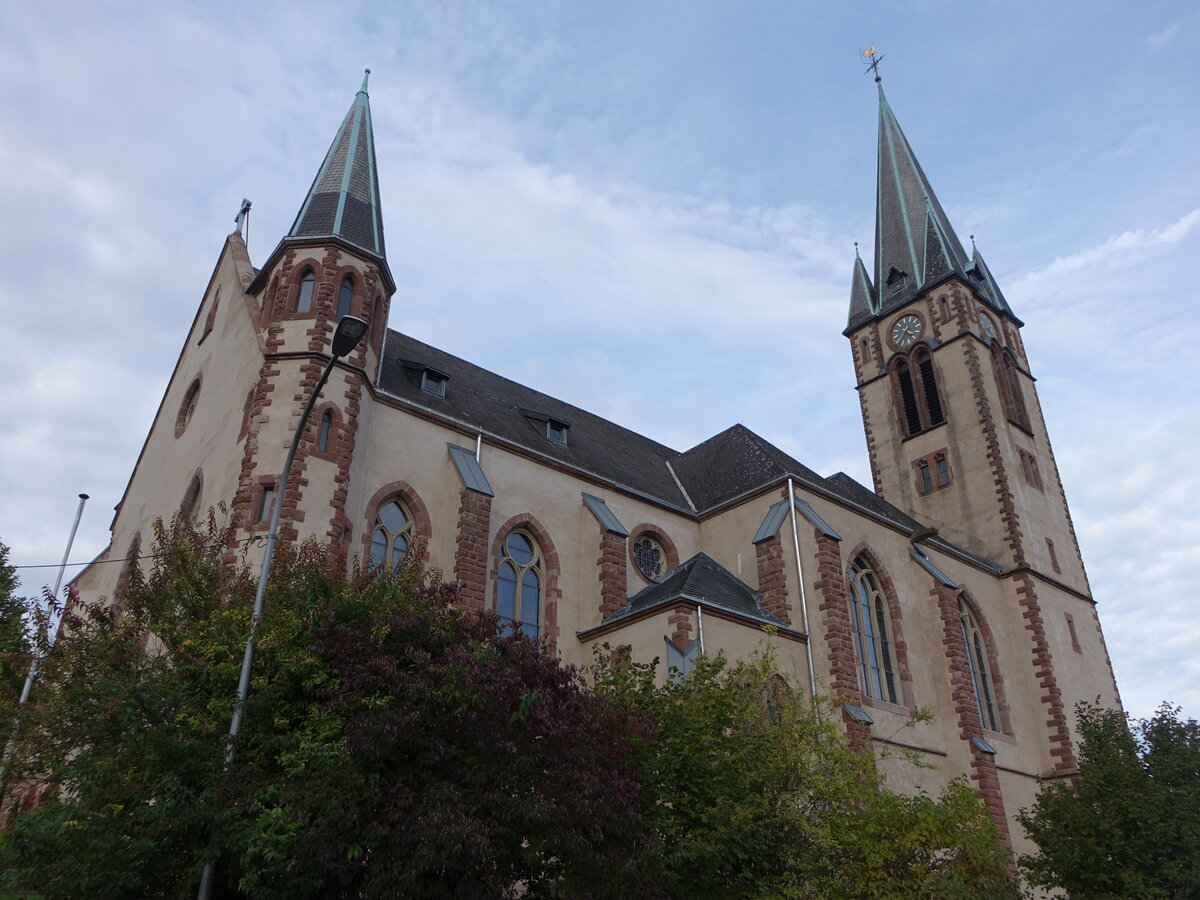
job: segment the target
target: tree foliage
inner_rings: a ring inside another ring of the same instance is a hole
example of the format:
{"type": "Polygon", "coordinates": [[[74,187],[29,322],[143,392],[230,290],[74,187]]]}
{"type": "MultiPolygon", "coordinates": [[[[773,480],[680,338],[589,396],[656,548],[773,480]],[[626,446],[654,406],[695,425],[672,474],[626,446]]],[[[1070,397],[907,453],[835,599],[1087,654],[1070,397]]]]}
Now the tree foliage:
{"type": "Polygon", "coordinates": [[[178,524],[157,536],[155,570],[145,579],[135,575],[114,605],[78,611],[50,656],[19,750],[17,779],[48,781],[58,797],[18,816],[0,848],[0,868],[12,886],[56,897],[186,897],[194,894],[203,860],[216,857],[220,892],[254,897],[505,896],[520,886],[526,896],[617,896],[634,891],[638,786],[624,736],[638,733],[638,719],[585,690],[579,677],[525,639],[498,634],[493,617],[458,607],[454,590],[427,579],[415,565],[379,576],[352,571],[314,545],[278,552],[258,640],[253,682],[235,768],[222,778],[221,765],[255,583],[249,571],[221,563],[228,534],[212,524],[204,534],[178,524]]]}
{"type": "Polygon", "coordinates": [[[1132,722],[1122,712],[1085,705],[1078,707],[1079,771],[1073,779],[1045,784],[1032,808],[1021,812],[1019,819],[1039,851],[1021,859],[1021,866],[1033,885],[1066,889],[1074,900],[1107,900],[1111,898],[1200,898],[1200,725],[1194,720],[1181,720],[1178,709],[1165,704],[1150,718],[1132,722]]]}
{"type": "Polygon", "coordinates": [[[978,795],[958,779],[938,799],[889,793],[867,748],[852,745],[836,724],[839,718],[775,674],[775,660],[766,653],[732,664],[723,657],[701,658],[687,678],[657,686],[651,666],[641,666],[621,656],[598,658],[598,689],[652,715],[657,727],[651,739],[639,743],[639,764],[646,796],[646,830],[657,836],[654,880],[666,897],[729,897],[923,898],[932,896],[985,898],[1016,897],[1005,851],[999,846],[996,829],[978,795]]]}
{"type": "Polygon", "coordinates": [[[25,601],[17,597],[15,592],[19,584],[15,569],[8,563],[9,547],[0,543],[0,735],[6,740],[12,725],[12,714],[21,691],[25,677],[32,659],[32,648],[27,629],[25,601]]]}
{"type": "Polygon", "coordinates": [[[133,574],[112,605],[74,610],[46,666],[16,754],[16,783],[49,785],[50,799],[16,816],[0,842],[0,885],[50,897],[191,897],[204,860],[217,860],[218,896],[274,897],[879,897],[1012,897],[1006,856],[979,796],[957,780],[938,798],[890,794],[865,750],[848,744],[833,715],[777,677],[768,654],[737,663],[703,658],[688,678],[659,686],[650,667],[604,654],[587,680],[534,642],[498,629],[495,617],[459,604],[456,590],[413,563],[386,574],[353,570],[316,545],[279,549],[259,631],[253,683],[233,770],[223,773],[222,758],[255,585],[252,572],[222,560],[231,535],[211,518],[202,533],[178,522],[157,534],[153,571],[133,574]]]}

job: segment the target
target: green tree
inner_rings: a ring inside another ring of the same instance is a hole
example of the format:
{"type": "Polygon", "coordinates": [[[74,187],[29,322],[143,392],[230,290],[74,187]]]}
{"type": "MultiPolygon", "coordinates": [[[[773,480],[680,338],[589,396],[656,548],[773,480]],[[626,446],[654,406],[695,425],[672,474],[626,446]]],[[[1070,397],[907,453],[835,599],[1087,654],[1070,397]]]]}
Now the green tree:
{"type": "Polygon", "coordinates": [[[493,617],[456,605],[456,594],[411,565],[380,577],[351,571],[316,545],[278,551],[259,637],[254,679],[235,768],[223,777],[221,762],[255,584],[250,572],[221,562],[230,534],[211,523],[203,534],[178,523],[156,539],[157,565],[147,578],[133,577],[115,605],[78,611],[51,654],[19,748],[17,779],[38,779],[59,788],[58,796],[16,817],[0,848],[0,884],[56,897],[192,897],[204,858],[217,858],[218,894],[255,897],[504,896],[520,887],[528,897],[636,895],[638,784],[624,736],[638,732],[638,723],[609,701],[586,692],[578,676],[524,638],[499,634],[493,617]]]}
{"type": "Polygon", "coordinates": [[[1085,705],[1078,707],[1079,773],[1071,779],[1044,784],[1032,809],[1022,811],[1019,819],[1039,851],[1021,858],[1021,867],[1033,885],[1066,889],[1074,900],[1106,900],[1110,898],[1200,898],[1200,727],[1194,719],[1181,720],[1179,709],[1163,704],[1153,717],[1132,722],[1120,711],[1085,705]]]}
{"type": "Polygon", "coordinates": [[[16,596],[15,592],[19,584],[15,568],[8,564],[9,547],[0,543],[0,740],[6,741],[12,726],[12,717],[27,673],[32,660],[32,647],[28,632],[26,601],[16,596]]]}
{"type": "Polygon", "coordinates": [[[655,685],[652,667],[635,664],[619,654],[597,657],[597,689],[651,713],[657,729],[638,746],[646,802],[646,830],[658,839],[647,861],[666,897],[755,897],[906,898],[944,897],[1005,898],[1017,896],[1008,868],[1008,855],[998,843],[995,827],[978,795],[961,781],[953,781],[941,798],[891,794],[877,773],[868,749],[850,744],[828,708],[803,695],[774,673],[775,663],[769,654],[730,664],[723,656],[701,658],[689,676],[664,686],[655,685]]]}

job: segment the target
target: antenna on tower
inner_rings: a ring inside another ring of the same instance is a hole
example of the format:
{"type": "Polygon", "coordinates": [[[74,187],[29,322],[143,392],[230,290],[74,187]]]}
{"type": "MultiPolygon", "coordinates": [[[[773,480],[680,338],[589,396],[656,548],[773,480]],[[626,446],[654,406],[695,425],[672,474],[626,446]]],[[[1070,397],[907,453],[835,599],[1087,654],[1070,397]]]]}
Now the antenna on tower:
{"type": "Polygon", "coordinates": [[[878,73],[878,66],[884,57],[877,49],[877,45],[873,42],[868,49],[861,51],[860,58],[867,67],[867,70],[874,73],[876,83],[881,82],[881,78],[878,73]]]}

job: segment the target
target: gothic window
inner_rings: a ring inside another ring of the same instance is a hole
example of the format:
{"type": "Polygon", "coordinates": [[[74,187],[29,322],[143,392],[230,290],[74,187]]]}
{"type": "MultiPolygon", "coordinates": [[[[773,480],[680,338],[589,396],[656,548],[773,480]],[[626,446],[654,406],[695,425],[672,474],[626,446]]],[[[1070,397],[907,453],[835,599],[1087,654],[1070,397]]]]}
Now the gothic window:
{"type": "Polygon", "coordinates": [[[318,431],[316,450],[321,453],[327,453],[329,448],[333,422],[333,414],[331,409],[327,409],[321,419],[318,431]]]}
{"type": "Polygon", "coordinates": [[[374,523],[371,542],[371,561],[374,566],[387,566],[394,569],[402,562],[413,540],[413,518],[399,500],[392,500],[380,506],[374,523]]]}
{"type": "Polygon", "coordinates": [[[662,545],[651,535],[647,533],[643,533],[638,536],[633,545],[632,550],[634,561],[640,573],[650,582],[657,582],[667,569],[666,553],[662,545]]]}
{"type": "Polygon", "coordinates": [[[998,342],[992,342],[992,358],[994,372],[1005,413],[1009,420],[1026,431],[1031,431],[1031,425],[1017,373],[1016,361],[1011,351],[1000,349],[998,342]]]}
{"type": "Polygon", "coordinates": [[[184,397],[177,415],[175,430],[175,438],[179,437],[184,433],[194,414],[197,405],[201,382],[198,375],[189,387],[184,397]]]}
{"type": "Polygon", "coordinates": [[[972,686],[981,725],[987,729],[995,731],[1000,730],[995,707],[993,682],[988,663],[986,643],[973,614],[960,597],[958,604],[964,644],[972,681],[972,686]]]}
{"type": "Polygon", "coordinates": [[[204,324],[201,336],[197,343],[202,343],[207,336],[213,329],[221,297],[221,293],[220,288],[218,288],[211,305],[204,324]]]}
{"type": "Polygon", "coordinates": [[[310,311],[311,307],[315,282],[315,275],[311,268],[306,270],[301,277],[296,297],[295,313],[306,313],[310,311]]]}
{"type": "Polygon", "coordinates": [[[944,453],[939,453],[934,457],[935,466],[937,471],[938,485],[945,486],[949,484],[951,480],[950,471],[947,458],[944,453]]]}
{"type": "Polygon", "coordinates": [[[899,408],[904,424],[906,436],[911,436],[933,427],[943,424],[945,420],[932,359],[928,349],[920,347],[908,357],[898,356],[893,362],[894,382],[899,408]]]}
{"type": "Polygon", "coordinates": [[[543,579],[543,565],[541,553],[536,543],[530,535],[523,531],[518,530],[511,533],[502,547],[497,579],[496,598],[496,613],[500,622],[532,638],[538,638],[543,579]]]}
{"type": "Polygon", "coordinates": [[[188,519],[194,518],[198,508],[203,481],[201,471],[197,470],[190,482],[181,502],[180,511],[183,516],[188,519]]]}
{"type": "Polygon", "coordinates": [[[898,702],[894,657],[890,633],[890,616],[886,600],[879,586],[877,577],[864,557],[859,557],[852,563],[850,585],[852,623],[861,687],[866,696],[894,703],[898,702]]]}
{"type": "Polygon", "coordinates": [[[354,291],[354,285],[353,280],[350,276],[346,276],[342,281],[340,286],[336,316],[339,320],[343,317],[350,314],[352,306],[354,291]]]}
{"type": "Polygon", "coordinates": [[[1026,481],[1029,485],[1040,491],[1044,490],[1041,476],[1036,457],[1023,449],[1018,448],[1018,454],[1022,467],[1023,474],[1026,481]]]}

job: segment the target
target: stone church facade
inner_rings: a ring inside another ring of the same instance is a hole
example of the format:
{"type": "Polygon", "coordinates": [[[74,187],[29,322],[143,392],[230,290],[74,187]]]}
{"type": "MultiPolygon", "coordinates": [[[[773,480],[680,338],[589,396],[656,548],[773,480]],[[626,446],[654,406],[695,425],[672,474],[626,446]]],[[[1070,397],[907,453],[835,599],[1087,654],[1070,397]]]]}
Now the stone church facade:
{"type": "MultiPolygon", "coordinates": [[[[237,230],[225,240],[163,400],[113,521],[108,561],[138,555],[156,518],[230,502],[246,536],[264,532],[285,456],[302,409],[325,364],[338,317],[350,313],[371,323],[364,341],[335,368],[314,409],[286,489],[280,535],[287,540],[315,539],[385,566],[412,552],[462,584],[462,602],[493,610],[570,663],[587,665],[597,644],[628,645],[635,657],[686,670],[698,651],[741,656],[770,644],[787,676],[838,698],[845,728],[877,745],[915,750],[933,769],[880,756],[893,787],[936,791],[953,776],[966,775],[979,788],[1008,842],[1025,850],[1014,813],[1033,802],[1039,779],[1074,772],[1073,705],[1083,699],[1119,706],[1118,694],[1016,317],[977,250],[964,250],[880,89],[877,218],[873,271],[855,258],[847,327],[873,478],[870,488],[841,473],[824,478],[739,424],[682,453],[386,327],[394,283],[387,261],[367,88],[365,79],[287,235],[257,268],[237,230]],[[904,727],[917,708],[933,711],[932,720],[904,727]]],[[[74,583],[85,602],[111,595],[122,573],[119,565],[92,565],[74,583]]]]}

